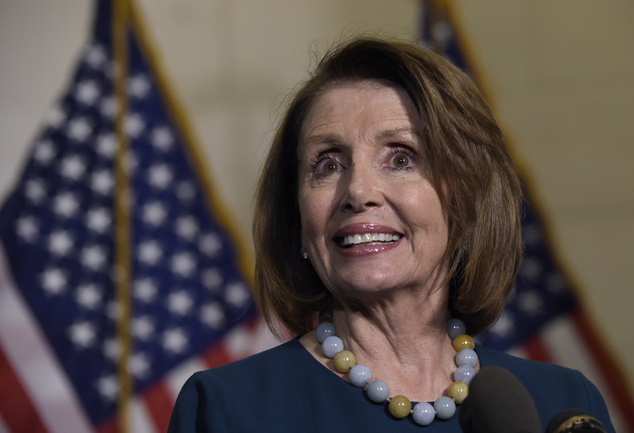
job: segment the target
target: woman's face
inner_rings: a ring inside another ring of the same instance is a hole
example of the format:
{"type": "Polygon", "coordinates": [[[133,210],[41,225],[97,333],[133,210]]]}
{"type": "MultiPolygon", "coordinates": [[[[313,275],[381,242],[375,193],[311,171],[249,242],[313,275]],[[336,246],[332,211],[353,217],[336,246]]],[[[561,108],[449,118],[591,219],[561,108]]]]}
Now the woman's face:
{"type": "Polygon", "coordinates": [[[435,290],[445,275],[442,260],[448,242],[448,224],[438,195],[429,178],[422,139],[419,135],[421,120],[412,101],[404,90],[374,81],[361,81],[335,85],[316,98],[302,126],[299,153],[300,171],[298,200],[301,216],[303,243],[313,266],[328,289],[338,298],[364,298],[373,293],[380,294],[400,289],[435,290]]]}

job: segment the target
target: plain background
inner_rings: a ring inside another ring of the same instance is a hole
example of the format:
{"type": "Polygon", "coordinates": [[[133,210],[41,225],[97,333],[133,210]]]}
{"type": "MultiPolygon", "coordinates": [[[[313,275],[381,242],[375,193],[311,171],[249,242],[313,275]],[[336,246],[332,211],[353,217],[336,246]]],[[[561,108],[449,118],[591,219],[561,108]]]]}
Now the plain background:
{"type": "MultiPolygon", "coordinates": [[[[511,138],[514,157],[524,168],[546,219],[559,260],[571,275],[596,326],[625,370],[630,388],[634,389],[633,279],[634,275],[634,72],[634,2],[619,0],[458,0],[454,2],[461,27],[485,79],[496,114],[511,138]]],[[[419,32],[419,4],[413,0],[138,0],[169,80],[189,116],[217,192],[242,231],[245,242],[250,246],[251,196],[260,165],[288,91],[304,77],[315,52],[322,52],[340,37],[362,31],[379,31],[411,39],[419,32]]],[[[91,20],[91,2],[84,0],[0,0],[0,199],[4,199],[12,187],[29,152],[30,144],[54,101],[64,89],[87,36],[91,20]]]]}

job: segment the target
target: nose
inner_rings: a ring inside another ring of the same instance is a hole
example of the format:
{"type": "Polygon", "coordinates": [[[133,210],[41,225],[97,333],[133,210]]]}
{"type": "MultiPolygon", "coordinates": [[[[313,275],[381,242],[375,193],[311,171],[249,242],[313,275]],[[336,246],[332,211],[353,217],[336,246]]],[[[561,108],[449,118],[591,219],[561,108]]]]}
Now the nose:
{"type": "Polygon", "coordinates": [[[344,174],[343,190],[343,196],[341,204],[341,210],[344,211],[358,213],[373,207],[381,207],[384,203],[384,198],[380,188],[380,181],[375,173],[369,168],[365,168],[361,166],[354,166],[344,174]]]}

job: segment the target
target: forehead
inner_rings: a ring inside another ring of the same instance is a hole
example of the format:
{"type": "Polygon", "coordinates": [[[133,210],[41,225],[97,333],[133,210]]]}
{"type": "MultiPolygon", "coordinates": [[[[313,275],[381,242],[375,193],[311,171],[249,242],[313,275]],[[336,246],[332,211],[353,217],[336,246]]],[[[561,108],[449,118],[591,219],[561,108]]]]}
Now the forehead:
{"type": "Polygon", "coordinates": [[[413,102],[405,90],[393,84],[375,80],[362,80],[333,84],[319,94],[312,103],[302,123],[300,143],[304,143],[313,136],[326,132],[333,128],[354,128],[359,129],[363,132],[380,132],[381,128],[392,129],[403,129],[418,130],[420,126],[420,117],[413,102]]]}

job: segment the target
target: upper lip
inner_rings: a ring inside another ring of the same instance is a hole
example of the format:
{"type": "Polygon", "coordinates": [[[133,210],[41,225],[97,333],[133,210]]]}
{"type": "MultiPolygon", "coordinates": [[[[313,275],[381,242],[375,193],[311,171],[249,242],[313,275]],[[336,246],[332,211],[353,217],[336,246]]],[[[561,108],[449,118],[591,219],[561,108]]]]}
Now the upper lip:
{"type": "Polygon", "coordinates": [[[392,227],[384,225],[372,223],[367,223],[356,223],[347,225],[341,228],[334,234],[333,239],[347,236],[356,234],[371,233],[401,233],[392,227]]]}

